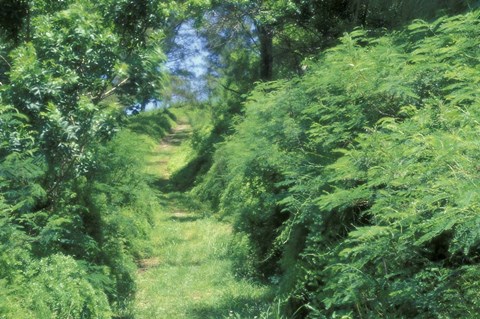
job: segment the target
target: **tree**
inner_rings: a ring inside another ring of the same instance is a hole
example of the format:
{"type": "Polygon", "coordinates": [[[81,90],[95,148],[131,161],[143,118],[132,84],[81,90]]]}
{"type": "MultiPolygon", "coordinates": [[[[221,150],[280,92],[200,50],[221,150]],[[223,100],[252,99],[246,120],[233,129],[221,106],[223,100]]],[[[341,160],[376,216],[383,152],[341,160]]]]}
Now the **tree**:
{"type": "MultiPolygon", "coordinates": [[[[385,7],[379,2],[372,1],[337,15],[346,22],[359,21],[365,25],[339,38],[340,44],[319,53],[307,64],[304,76],[258,84],[250,94],[227,139],[216,148],[211,169],[194,190],[204,200],[210,200],[215,211],[234,221],[234,228],[241,239],[249,244],[250,257],[261,278],[280,278],[279,295],[289,299],[284,310],[287,316],[318,318],[338,316],[372,318],[388,315],[395,317],[444,317],[473,316],[478,311],[475,296],[478,269],[477,223],[473,216],[478,201],[472,195],[477,186],[471,183],[475,175],[476,152],[469,151],[475,144],[476,125],[467,124],[477,118],[478,93],[475,69],[479,61],[473,58],[478,50],[478,12],[452,17],[444,16],[432,23],[416,20],[404,29],[385,34],[372,26],[398,25],[396,20],[378,21],[376,8],[384,8],[383,13],[396,13],[392,3],[385,7]],[[464,288],[467,297],[458,302],[464,288]]],[[[304,1],[305,10],[316,10],[326,4],[304,1]]],[[[430,4],[425,2],[418,9],[419,15],[430,4]]]]}
{"type": "Polygon", "coordinates": [[[0,27],[4,32],[7,38],[16,42],[20,40],[21,35],[30,14],[29,10],[30,8],[28,0],[5,0],[0,3],[2,9],[0,15],[0,27]]]}
{"type": "MultiPolygon", "coordinates": [[[[135,242],[145,234],[147,206],[134,210],[152,200],[135,191],[125,195],[126,184],[136,184],[139,191],[148,194],[140,169],[135,168],[140,162],[127,157],[117,136],[124,107],[117,101],[145,99],[158,93],[164,81],[162,67],[164,56],[160,48],[162,35],[155,22],[160,16],[156,7],[148,9],[146,18],[141,5],[125,26],[119,16],[105,14],[116,3],[107,1],[49,1],[7,2],[13,25],[2,24],[0,39],[0,227],[28,244],[19,253],[0,257],[0,264],[7,265],[1,279],[3,288],[5,275],[14,278],[5,282],[7,292],[13,286],[18,293],[8,295],[13,305],[18,305],[33,317],[63,317],[102,318],[127,315],[133,294],[135,266],[133,260],[135,242]],[[35,298],[29,298],[24,282],[36,282],[35,298]],[[75,304],[65,298],[69,293],[75,304]]],[[[123,1],[122,5],[136,10],[136,1],[123,1]]]]}

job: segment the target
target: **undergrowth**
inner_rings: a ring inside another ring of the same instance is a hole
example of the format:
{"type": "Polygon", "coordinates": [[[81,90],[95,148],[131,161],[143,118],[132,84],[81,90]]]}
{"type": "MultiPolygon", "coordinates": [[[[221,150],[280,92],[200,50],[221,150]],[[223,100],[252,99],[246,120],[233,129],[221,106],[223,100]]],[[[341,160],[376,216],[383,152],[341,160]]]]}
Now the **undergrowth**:
{"type": "Polygon", "coordinates": [[[441,18],[431,23],[417,20],[404,29],[378,37],[370,37],[367,30],[358,29],[342,37],[340,44],[305,63],[306,75],[290,80],[258,84],[245,105],[245,113],[234,127],[234,133],[216,148],[211,168],[192,192],[227,220],[231,220],[242,244],[247,246],[250,262],[243,265],[255,270],[254,276],[266,281],[279,283],[278,298],[283,316],[302,318],[415,318],[474,318],[478,311],[479,254],[478,211],[478,127],[479,117],[478,75],[480,39],[479,10],[468,14],[441,18]]]}

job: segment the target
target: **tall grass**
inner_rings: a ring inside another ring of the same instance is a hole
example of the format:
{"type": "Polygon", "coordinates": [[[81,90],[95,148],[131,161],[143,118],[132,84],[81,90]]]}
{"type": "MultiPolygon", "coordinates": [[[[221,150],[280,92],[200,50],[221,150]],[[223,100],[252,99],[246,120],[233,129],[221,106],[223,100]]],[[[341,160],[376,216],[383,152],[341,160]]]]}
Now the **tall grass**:
{"type": "MultiPolygon", "coordinates": [[[[151,234],[151,249],[148,257],[140,261],[140,270],[138,274],[138,293],[136,301],[136,318],[189,318],[227,318],[233,315],[248,318],[253,318],[264,310],[271,296],[270,287],[237,277],[233,267],[233,249],[237,249],[239,245],[233,245],[232,227],[209,216],[205,208],[187,193],[176,192],[171,177],[186,167],[195,153],[190,140],[189,126],[185,126],[180,129],[174,127],[172,134],[164,139],[147,158],[148,166],[147,170],[157,182],[161,180],[159,202],[161,208],[154,214],[153,221],[154,227],[151,234]]],[[[181,125],[189,121],[181,111],[174,110],[181,125]]]]}
{"type": "Polygon", "coordinates": [[[152,244],[155,248],[150,259],[144,263],[148,266],[140,272],[138,283],[140,293],[137,300],[137,318],[218,318],[229,317],[232,313],[251,318],[260,313],[269,299],[270,295],[268,287],[264,286],[236,277],[232,269],[232,261],[230,257],[232,238],[232,231],[230,225],[218,221],[213,218],[205,218],[201,212],[193,212],[185,209],[185,195],[173,194],[164,196],[164,209],[156,215],[155,226],[152,237],[152,244]]]}

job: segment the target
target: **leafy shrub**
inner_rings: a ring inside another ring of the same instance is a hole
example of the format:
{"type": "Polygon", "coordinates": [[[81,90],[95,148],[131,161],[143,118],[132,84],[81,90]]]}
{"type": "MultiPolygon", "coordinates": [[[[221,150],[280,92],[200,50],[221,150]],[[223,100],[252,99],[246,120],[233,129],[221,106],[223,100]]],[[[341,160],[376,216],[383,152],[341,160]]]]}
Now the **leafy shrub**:
{"type": "Polygon", "coordinates": [[[28,307],[35,313],[37,318],[111,318],[111,313],[106,294],[88,281],[89,276],[84,266],[74,260],[70,257],[58,255],[53,255],[49,257],[38,261],[29,266],[26,272],[25,290],[28,307]]]}
{"type": "MultiPolygon", "coordinates": [[[[0,37],[0,249],[0,289],[3,297],[0,303],[0,318],[93,318],[128,317],[135,290],[134,277],[136,269],[134,260],[147,252],[144,241],[147,237],[151,220],[149,215],[156,206],[156,201],[143,173],[145,164],[141,156],[150,151],[151,141],[129,132],[118,133],[119,115],[115,104],[105,98],[117,92],[121,99],[137,99],[149,96],[158,88],[162,78],[158,67],[164,56],[158,49],[158,32],[149,29],[149,36],[142,38],[142,46],[135,46],[134,39],[129,40],[132,48],[123,47],[121,31],[113,26],[113,17],[102,14],[100,6],[90,1],[62,1],[51,6],[44,1],[29,2],[24,20],[14,27],[20,34],[13,39],[0,37]],[[128,76],[132,71],[137,77],[128,76]]],[[[106,6],[115,4],[105,1],[106,6]]]]}
{"type": "Polygon", "coordinates": [[[478,264],[476,203],[478,94],[477,56],[480,45],[478,11],[452,17],[444,17],[432,23],[417,20],[403,30],[372,39],[365,30],[357,30],[341,38],[341,44],[325,52],[315,60],[304,63],[308,74],[292,80],[258,85],[245,104],[245,114],[234,128],[236,132],[220,145],[215,153],[212,168],[195,191],[202,199],[207,200],[226,217],[234,221],[236,230],[247,235],[257,270],[266,277],[281,275],[279,295],[288,295],[283,312],[302,317],[320,318],[341,316],[369,318],[384,317],[472,317],[478,312],[475,294],[478,264]]]}

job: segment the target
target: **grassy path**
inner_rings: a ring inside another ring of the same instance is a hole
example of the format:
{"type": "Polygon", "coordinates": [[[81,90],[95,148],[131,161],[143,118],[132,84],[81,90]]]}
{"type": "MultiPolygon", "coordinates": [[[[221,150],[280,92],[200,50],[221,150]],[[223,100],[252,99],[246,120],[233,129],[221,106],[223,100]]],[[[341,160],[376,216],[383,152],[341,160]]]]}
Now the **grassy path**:
{"type": "MultiPolygon", "coordinates": [[[[138,276],[138,292],[136,302],[136,318],[154,319],[159,318],[171,319],[182,318],[194,319],[219,318],[254,318],[260,311],[269,295],[268,287],[261,286],[235,277],[230,259],[232,234],[230,226],[213,218],[204,216],[200,208],[184,193],[172,192],[162,194],[160,198],[162,210],[156,213],[151,245],[152,253],[150,258],[142,260],[138,276]]],[[[174,171],[182,167],[186,162],[190,153],[188,143],[183,143],[188,139],[190,127],[185,124],[179,124],[157,147],[149,159],[149,173],[159,180],[158,186],[165,185],[174,171]]]]}

